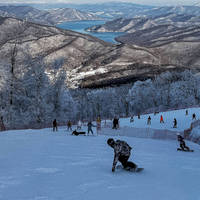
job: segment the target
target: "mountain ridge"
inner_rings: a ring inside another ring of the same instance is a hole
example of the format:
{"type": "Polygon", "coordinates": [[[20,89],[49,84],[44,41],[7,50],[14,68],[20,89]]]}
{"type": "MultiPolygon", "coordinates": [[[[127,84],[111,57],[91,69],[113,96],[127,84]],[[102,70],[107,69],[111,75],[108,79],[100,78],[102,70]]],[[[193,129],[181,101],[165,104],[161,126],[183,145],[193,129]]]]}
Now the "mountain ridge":
{"type": "MultiPolygon", "coordinates": [[[[43,59],[44,64],[43,68],[51,81],[53,75],[54,76],[62,71],[65,78],[64,82],[67,87],[71,88],[82,87],[80,88],[103,87],[113,85],[117,85],[138,80],[144,80],[148,78],[152,78],[161,73],[167,71],[191,69],[199,69],[200,60],[198,56],[198,50],[200,46],[200,42],[195,43],[195,46],[185,51],[188,47],[189,43],[182,42],[178,43],[172,43],[154,48],[150,48],[134,45],[123,44],[117,45],[106,42],[92,36],[58,28],[24,21],[12,18],[0,18],[1,23],[0,28],[1,33],[0,42],[1,47],[0,50],[1,70],[5,71],[9,71],[10,64],[12,60],[11,54],[14,47],[18,52],[14,58],[16,67],[22,72],[19,76],[26,70],[27,58],[32,66],[32,60],[37,60],[38,57],[43,59]],[[194,55],[190,57],[184,55],[194,55]],[[60,63],[59,65],[55,64],[60,63]]],[[[7,76],[9,77],[9,72],[7,76]]]]}
{"type": "Polygon", "coordinates": [[[53,25],[67,21],[71,21],[88,20],[99,20],[100,18],[91,13],[87,13],[82,11],[76,10],[78,9],[66,8],[54,9],[46,11],[47,10],[41,10],[28,6],[14,6],[8,5],[10,6],[0,6],[0,16],[5,17],[12,17],[21,19],[37,23],[47,24],[49,25],[53,25]]]}

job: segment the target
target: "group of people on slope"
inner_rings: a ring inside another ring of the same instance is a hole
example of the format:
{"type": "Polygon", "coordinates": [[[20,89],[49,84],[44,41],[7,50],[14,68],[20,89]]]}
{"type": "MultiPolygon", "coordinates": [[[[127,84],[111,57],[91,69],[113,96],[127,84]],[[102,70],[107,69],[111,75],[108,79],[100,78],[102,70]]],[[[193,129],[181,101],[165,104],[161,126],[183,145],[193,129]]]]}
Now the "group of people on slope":
{"type": "MultiPolygon", "coordinates": [[[[174,123],[173,128],[177,128],[177,122],[176,118],[174,118],[173,123],[174,123]]],[[[147,125],[151,125],[151,117],[149,116],[147,120],[147,125]]],[[[160,123],[164,123],[163,117],[161,114],[160,119],[160,123]]]]}
{"type": "MultiPolygon", "coordinates": [[[[101,119],[99,115],[96,120],[96,125],[93,124],[92,121],[89,121],[87,124],[87,131],[88,135],[89,133],[94,134],[92,127],[96,127],[97,131],[97,132],[101,130],[101,119]]],[[[119,127],[119,118],[115,117],[114,117],[113,121],[113,125],[112,128],[114,129],[118,129],[119,127]]],[[[53,121],[53,131],[58,131],[58,124],[55,118],[53,121]]],[[[67,122],[67,129],[68,131],[72,131],[72,123],[69,119],[67,122]]],[[[76,131],[80,130],[82,126],[82,122],[79,120],[77,124],[77,126],[76,131]]]]}
{"type": "MultiPolygon", "coordinates": [[[[101,120],[99,116],[97,119],[97,126],[93,125],[93,124],[90,120],[87,124],[87,129],[88,127],[87,132],[89,136],[90,132],[92,134],[94,134],[92,127],[97,127],[97,131],[101,129],[101,120]]],[[[58,124],[56,119],[54,119],[53,122],[53,131],[58,131],[58,124]]],[[[72,131],[72,123],[69,119],[67,122],[67,129],[68,131],[72,131]]],[[[82,122],[79,120],[77,124],[77,128],[75,129],[78,134],[78,132],[77,131],[81,129],[82,127],[82,122]]]]}
{"type": "MultiPolygon", "coordinates": [[[[177,120],[175,117],[173,120],[173,128],[177,128],[177,120]]],[[[151,117],[150,115],[147,119],[147,125],[151,125],[151,117]]],[[[196,115],[194,112],[192,115],[192,120],[196,120],[196,115]]],[[[164,119],[162,115],[160,117],[160,123],[164,123],[164,119]]],[[[131,123],[135,122],[134,121],[133,115],[132,117],[131,115],[130,122],[131,123]]],[[[186,110],[186,115],[188,115],[188,110],[186,110]]],[[[155,116],[155,113],[154,114],[155,116]]]]}

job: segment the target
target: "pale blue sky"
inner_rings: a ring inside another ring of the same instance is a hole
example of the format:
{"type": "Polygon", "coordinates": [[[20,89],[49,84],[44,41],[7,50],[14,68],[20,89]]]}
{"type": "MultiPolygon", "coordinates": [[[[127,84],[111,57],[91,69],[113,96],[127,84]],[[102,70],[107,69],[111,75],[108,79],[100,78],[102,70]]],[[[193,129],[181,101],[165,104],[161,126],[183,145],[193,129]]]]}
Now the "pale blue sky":
{"type": "MultiPolygon", "coordinates": [[[[122,0],[120,1],[126,2],[130,2],[138,4],[155,5],[191,5],[196,5],[196,4],[200,6],[200,0],[122,0]]],[[[77,4],[86,3],[99,3],[113,1],[115,0],[0,0],[0,3],[79,3],[77,4]]]]}

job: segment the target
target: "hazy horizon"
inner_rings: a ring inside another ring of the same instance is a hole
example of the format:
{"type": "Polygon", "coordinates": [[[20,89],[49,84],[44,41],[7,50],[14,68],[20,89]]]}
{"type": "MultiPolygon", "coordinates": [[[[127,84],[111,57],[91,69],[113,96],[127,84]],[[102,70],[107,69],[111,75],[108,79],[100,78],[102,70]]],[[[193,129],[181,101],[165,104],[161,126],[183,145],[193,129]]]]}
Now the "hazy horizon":
{"type": "Polygon", "coordinates": [[[117,2],[122,2],[133,3],[143,5],[155,5],[160,6],[179,5],[200,5],[200,0],[192,0],[194,1],[188,0],[176,0],[178,1],[170,0],[158,0],[154,1],[150,0],[123,0],[119,1],[107,0],[108,1],[102,0],[95,0],[91,3],[91,1],[89,0],[74,0],[76,1],[70,0],[1,0],[0,4],[39,4],[57,4],[62,3],[79,4],[93,4],[98,3],[117,2]]]}

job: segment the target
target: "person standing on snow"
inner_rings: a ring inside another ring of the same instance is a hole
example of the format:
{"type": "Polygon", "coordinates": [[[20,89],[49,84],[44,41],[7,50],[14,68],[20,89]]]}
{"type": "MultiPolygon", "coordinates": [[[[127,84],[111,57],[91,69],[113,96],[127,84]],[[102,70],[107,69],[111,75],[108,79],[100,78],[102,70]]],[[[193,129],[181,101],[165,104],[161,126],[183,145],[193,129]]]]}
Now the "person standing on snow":
{"type": "Polygon", "coordinates": [[[118,118],[115,117],[113,120],[113,129],[117,129],[119,121],[118,118]]]}
{"type": "Polygon", "coordinates": [[[193,113],[192,118],[192,120],[196,120],[196,115],[197,114],[193,113]]]}
{"type": "Polygon", "coordinates": [[[6,130],[3,120],[3,116],[1,116],[0,121],[0,131],[5,131],[6,130]]]}
{"type": "Polygon", "coordinates": [[[150,125],[151,123],[151,117],[149,116],[147,121],[147,125],[150,125]]]}
{"type": "Polygon", "coordinates": [[[69,120],[68,119],[67,126],[67,130],[70,131],[68,130],[72,131],[72,122],[69,120]]]}
{"type": "Polygon", "coordinates": [[[164,123],[163,116],[161,114],[160,119],[160,123],[164,123]]]}
{"type": "Polygon", "coordinates": [[[119,126],[119,118],[117,118],[116,123],[116,127],[118,130],[119,126]]]}
{"type": "Polygon", "coordinates": [[[113,138],[109,138],[107,141],[107,143],[110,147],[114,149],[114,158],[112,168],[112,172],[114,172],[116,167],[116,165],[118,161],[121,162],[121,163],[125,169],[129,170],[133,169],[135,170],[137,169],[137,165],[135,163],[128,161],[129,158],[131,154],[131,151],[132,147],[131,147],[124,141],[119,140],[115,141],[113,138]]]}
{"type": "Polygon", "coordinates": [[[177,121],[175,117],[173,122],[174,122],[173,128],[177,128],[177,121]]]}
{"type": "Polygon", "coordinates": [[[53,124],[53,131],[57,131],[58,130],[57,127],[57,123],[56,119],[54,119],[53,124]]]}
{"type": "Polygon", "coordinates": [[[88,136],[91,131],[92,135],[93,133],[92,127],[95,127],[90,120],[87,125],[88,127],[88,136]]]}
{"type": "Polygon", "coordinates": [[[130,122],[131,123],[135,122],[134,121],[133,115],[132,117],[131,115],[130,122]]]}
{"type": "Polygon", "coordinates": [[[98,133],[101,129],[101,120],[100,116],[98,116],[96,122],[97,127],[96,125],[97,128],[97,131],[98,133]]]}
{"type": "Polygon", "coordinates": [[[77,130],[80,129],[81,129],[82,124],[80,120],[79,119],[77,126],[77,130]]]}

